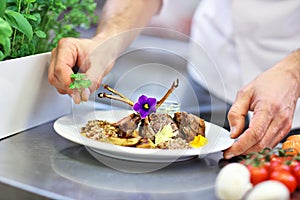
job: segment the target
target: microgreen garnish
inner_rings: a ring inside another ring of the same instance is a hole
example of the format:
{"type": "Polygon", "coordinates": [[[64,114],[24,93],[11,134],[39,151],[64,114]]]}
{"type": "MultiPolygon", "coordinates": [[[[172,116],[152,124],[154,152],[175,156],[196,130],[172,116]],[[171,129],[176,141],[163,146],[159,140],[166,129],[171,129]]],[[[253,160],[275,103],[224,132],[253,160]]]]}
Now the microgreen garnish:
{"type": "Polygon", "coordinates": [[[88,88],[91,84],[91,82],[87,77],[85,74],[81,73],[78,73],[74,74],[74,73],[70,75],[71,80],[72,78],[72,82],[69,86],[70,89],[78,89],[79,91],[84,88],[88,88]]]}
{"type": "Polygon", "coordinates": [[[155,98],[148,98],[147,96],[143,95],[141,95],[136,103],[134,104],[133,109],[134,110],[139,113],[142,119],[143,119],[149,115],[150,114],[156,112],[156,104],[157,102],[155,98]]]}

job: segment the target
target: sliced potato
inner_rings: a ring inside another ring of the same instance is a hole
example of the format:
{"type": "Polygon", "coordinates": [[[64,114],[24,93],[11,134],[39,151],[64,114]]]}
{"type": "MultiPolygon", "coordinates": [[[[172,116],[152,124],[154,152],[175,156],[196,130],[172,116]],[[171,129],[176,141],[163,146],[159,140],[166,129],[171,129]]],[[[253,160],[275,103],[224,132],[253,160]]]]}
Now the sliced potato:
{"type": "Polygon", "coordinates": [[[104,139],[108,142],[112,144],[123,146],[134,146],[140,141],[141,137],[129,138],[122,138],[110,137],[106,139],[104,139]]]}
{"type": "Polygon", "coordinates": [[[148,138],[144,138],[140,140],[140,142],[135,146],[138,148],[156,148],[155,144],[148,138]]]}

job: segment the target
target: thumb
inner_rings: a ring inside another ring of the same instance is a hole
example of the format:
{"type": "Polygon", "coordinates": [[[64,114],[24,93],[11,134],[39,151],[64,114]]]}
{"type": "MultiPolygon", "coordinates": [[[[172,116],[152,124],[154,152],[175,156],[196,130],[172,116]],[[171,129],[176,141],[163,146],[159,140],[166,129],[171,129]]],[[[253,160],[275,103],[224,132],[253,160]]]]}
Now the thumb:
{"type": "Polygon", "coordinates": [[[100,86],[104,77],[108,74],[113,67],[114,63],[112,63],[108,65],[103,64],[99,66],[103,66],[101,67],[94,66],[90,67],[86,73],[87,76],[90,81],[91,79],[91,84],[89,88],[90,92],[91,93],[95,92],[100,86]]]}

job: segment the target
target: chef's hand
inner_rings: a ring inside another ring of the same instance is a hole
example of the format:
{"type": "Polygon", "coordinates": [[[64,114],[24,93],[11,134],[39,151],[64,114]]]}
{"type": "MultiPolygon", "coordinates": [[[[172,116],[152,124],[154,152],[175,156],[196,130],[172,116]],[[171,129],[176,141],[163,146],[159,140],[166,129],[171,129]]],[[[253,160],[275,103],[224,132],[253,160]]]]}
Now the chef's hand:
{"type": "Polygon", "coordinates": [[[50,83],[57,88],[58,92],[62,94],[68,94],[72,96],[75,103],[88,100],[90,93],[94,92],[99,86],[103,78],[111,69],[116,59],[121,52],[128,47],[137,35],[141,32],[141,28],[146,26],[150,20],[160,9],[162,1],[160,0],[149,0],[145,1],[137,0],[111,0],[106,2],[102,10],[100,19],[95,36],[91,39],[87,39],[65,38],[59,41],[58,46],[52,52],[52,54],[48,77],[50,83]],[[70,76],[73,72],[72,70],[74,66],[79,67],[79,72],[84,73],[91,80],[92,84],[88,89],[84,90],[79,95],[78,91],[73,91],[68,88],[71,82],[70,76]]]}
{"type": "Polygon", "coordinates": [[[224,156],[227,160],[234,156],[245,154],[255,151],[259,151],[266,147],[274,147],[287,135],[291,127],[294,113],[297,101],[300,95],[300,51],[296,51],[288,56],[272,68],[263,73],[254,80],[240,90],[237,95],[236,99],[231,108],[228,114],[228,118],[231,129],[231,138],[239,138],[231,147],[224,152],[224,156]],[[253,112],[253,116],[247,129],[242,134],[245,123],[245,118],[249,110],[253,112]]]}
{"type": "Polygon", "coordinates": [[[48,79],[50,83],[55,87],[60,94],[68,94],[73,98],[74,102],[78,104],[82,101],[87,101],[91,93],[95,91],[99,86],[102,79],[112,66],[111,62],[109,66],[107,61],[101,60],[94,55],[98,52],[98,55],[104,55],[100,53],[104,52],[103,51],[100,44],[99,38],[95,39],[89,39],[64,38],[59,41],[57,48],[53,49],[51,56],[50,66],[48,72],[48,79]],[[79,73],[85,73],[87,77],[92,82],[91,87],[83,89],[80,94],[79,91],[68,89],[71,82],[70,76],[73,72],[73,69],[75,66],[79,68],[79,73]]]}

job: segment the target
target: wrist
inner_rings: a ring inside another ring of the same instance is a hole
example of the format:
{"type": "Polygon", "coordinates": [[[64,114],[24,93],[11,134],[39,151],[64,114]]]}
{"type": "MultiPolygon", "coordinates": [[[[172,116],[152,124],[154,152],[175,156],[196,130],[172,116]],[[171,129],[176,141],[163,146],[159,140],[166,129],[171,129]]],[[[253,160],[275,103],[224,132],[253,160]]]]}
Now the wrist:
{"type": "Polygon", "coordinates": [[[300,50],[299,48],[296,52],[295,50],[295,57],[298,68],[297,69],[298,73],[298,77],[300,81],[300,50]]]}
{"type": "Polygon", "coordinates": [[[297,91],[298,97],[299,99],[300,95],[300,49],[299,49],[295,51],[291,54],[291,55],[294,62],[294,70],[296,71],[294,71],[298,85],[297,91]]]}
{"type": "Polygon", "coordinates": [[[126,32],[122,32],[112,31],[104,30],[106,31],[100,32],[97,34],[92,38],[91,38],[94,43],[98,46],[102,45],[103,47],[104,48],[112,54],[116,56],[119,54],[128,46],[126,41],[130,40],[128,39],[130,38],[125,36],[130,35],[126,32]]]}

